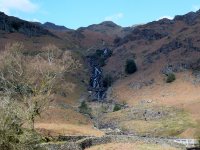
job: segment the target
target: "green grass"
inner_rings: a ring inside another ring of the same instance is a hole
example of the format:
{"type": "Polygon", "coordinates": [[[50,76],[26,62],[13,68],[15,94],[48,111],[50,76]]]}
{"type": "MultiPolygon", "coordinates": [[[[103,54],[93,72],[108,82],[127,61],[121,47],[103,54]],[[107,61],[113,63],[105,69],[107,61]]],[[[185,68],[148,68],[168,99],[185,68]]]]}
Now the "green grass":
{"type": "MultiPolygon", "coordinates": [[[[164,116],[160,118],[150,119],[145,120],[142,115],[138,115],[138,117],[134,117],[134,115],[136,116],[137,114],[133,114],[130,110],[123,110],[116,112],[111,113],[113,114],[108,114],[104,119],[104,121],[108,123],[113,121],[117,122],[117,126],[122,130],[135,133],[142,135],[161,136],[165,137],[172,136],[178,136],[186,130],[190,128],[196,128],[197,126],[196,122],[194,122],[189,114],[183,110],[167,107],[153,107],[150,109],[153,109],[166,112],[167,115],[164,115],[164,116]]],[[[144,109],[146,110],[148,108],[141,108],[139,109],[144,109]]]]}
{"type": "Polygon", "coordinates": [[[160,133],[161,134],[164,136],[178,136],[182,133],[187,129],[193,127],[195,127],[195,122],[191,119],[189,114],[186,112],[182,110],[178,110],[175,114],[166,118],[161,120],[162,127],[160,133]]]}

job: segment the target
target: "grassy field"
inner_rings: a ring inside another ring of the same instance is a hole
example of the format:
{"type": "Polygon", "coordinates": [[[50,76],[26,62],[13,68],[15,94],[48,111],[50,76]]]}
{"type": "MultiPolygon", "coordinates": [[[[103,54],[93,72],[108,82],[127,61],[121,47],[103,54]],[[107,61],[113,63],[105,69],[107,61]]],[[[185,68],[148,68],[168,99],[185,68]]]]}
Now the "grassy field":
{"type": "Polygon", "coordinates": [[[87,149],[88,150],[123,150],[121,149],[128,150],[179,150],[181,149],[171,147],[167,145],[150,144],[140,143],[142,142],[139,142],[135,143],[114,143],[104,144],[92,147],[87,149]]]}
{"type": "Polygon", "coordinates": [[[107,114],[103,117],[103,124],[113,124],[122,130],[127,132],[136,133],[140,135],[162,136],[166,137],[171,136],[182,136],[181,134],[185,132],[187,130],[191,128],[198,128],[198,123],[194,121],[188,113],[180,109],[177,109],[169,107],[159,107],[151,106],[138,108],[141,106],[135,107],[135,109],[127,109],[107,114]],[[145,111],[152,111],[152,115],[153,113],[157,113],[164,114],[159,117],[159,114],[156,115],[152,117],[150,116],[144,117],[143,115],[145,111]]]}
{"type": "Polygon", "coordinates": [[[98,136],[102,136],[103,134],[103,132],[99,131],[100,130],[94,128],[93,125],[92,121],[87,117],[71,109],[64,109],[53,107],[42,113],[41,117],[37,119],[37,121],[35,125],[36,130],[48,136],[49,135],[53,136],[64,135],[81,135],[98,136]]]}
{"type": "Polygon", "coordinates": [[[81,136],[85,135],[83,136],[102,136],[103,134],[104,133],[98,130],[93,128],[92,125],[86,125],[66,124],[68,123],[64,124],[58,123],[60,124],[52,123],[51,124],[45,123],[37,123],[36,126],[37,131],[38,131],[44,134],[50,134],[54,136],[62,135],[63,136],[72,135],[81,136]]]}
{"type": "Polygon", "coordinates": [[[165,83],[164,77],[157,69],[146,76],[140,77],[141,73],[137,73],[133,75],[118,81],[113,85],[111,97],[121,103],[126,103],[130,106],[141,110],[141,112],[151,107],[155,110],[162,111],[160,106],[162,106],[163,111],[169,114],[157,120],[153,119],[149,119],[145,120],[142,114],[134,114],[129,111],[131,110],[123,110],[105,115],[104,120],[106,122],[112,122],[113,119],[117,122],[117,126],[123,130],[141,134],[148,134],[158,136],[176,136],[186,138],[198,138],[200,131],[200,111],[198,111],[200,107],[200,96],[199,91],[200,87],[199,84],[192,84],[195,79],[190,71],[186,72],[177,73],[176,76],[177,78],[175,82],[169,84],[165,83]],[[132,88],[130,85],[134,85],[134,83],[144,83],[152,78],[156,79],[154,84],[147,86],[142,86],[141,89],[132,88]],[[139,115],[139,117],[134,117],[135,115],[139,115]]]}

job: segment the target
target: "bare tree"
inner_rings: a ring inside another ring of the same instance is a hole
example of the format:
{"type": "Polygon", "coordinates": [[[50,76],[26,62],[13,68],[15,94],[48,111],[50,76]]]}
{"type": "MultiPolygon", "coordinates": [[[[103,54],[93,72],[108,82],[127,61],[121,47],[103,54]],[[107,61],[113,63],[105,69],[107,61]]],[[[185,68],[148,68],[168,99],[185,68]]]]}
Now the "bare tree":
{"type": "MultiPolygon", "coordinates": [[[[0,119],[0,149],[7,149],[5,150],[14,149],[26,149],[26,147],[30,147],[27,149],[36,148],[31,144],[36,144],[36,142],[39,138],[36,141],[36,136],[32,134],[37,134],[34,129],[35,118],[41,114],[41,112],[48,108],[49,103],[51,99],[52,94],[51,92],[52,86],[57,74],[54,70],[49,69],[51,67],[43,66],[43,64],[34,60],[32,61],[24,56],[21,51],[23,47],[20,43],[16,43],[6,48],[6,52],[3,52],[0,58],[0,86],[1,84],[0,93],[0,115],[2,116],[0,119]],[[29,130],[31,128],[30,132],[25,132],[29,130]],[[49,68],[45,70],[44,68],[49,68]],[[28,130],[23,130],[26,128],[28,130]]],[[[45,64],[50,65],[49,62],[45,64]]]]}
{"type": "Polygon", "coordinates": [[[53,98],[53,94],[52,89],[55,82],[64,72],[69,71],[73,71],[81,66],[79,62],[72,56],[70,52],[64,52],[55,47],[51,45],[46,47],[46,51],[44,51],[39,55],[32,57],[23,55],[23,45],[20,43],[16,43],[6,46],[6,50],[0,54],[0,115],[2,116],[0,119],[0,149],[4,150],[17,149],[15,150],[27,149],[24,147],[27,147],[35,149],[36,144],[40,138],[34,130],[34,126],[36,117],[41,115],[40,114],[48,108],[50,102],[53,98]]]}

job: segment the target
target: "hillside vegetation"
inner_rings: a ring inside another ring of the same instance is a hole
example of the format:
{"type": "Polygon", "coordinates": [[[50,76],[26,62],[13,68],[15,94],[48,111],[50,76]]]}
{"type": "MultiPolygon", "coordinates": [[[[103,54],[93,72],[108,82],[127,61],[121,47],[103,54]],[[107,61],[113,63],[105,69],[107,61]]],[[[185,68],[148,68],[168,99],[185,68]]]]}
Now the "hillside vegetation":
{"type": "Polygon", "coordinates": [[[76,74],[77,70],[83,69],[83,66],[74,54],[69,51],[63,51],[52,45],[49,45],[41,49],[40,53],[34,56],[25,54],[23,44],[19,43],[12,43],[14,44],[7,45],[5,50],[1,52],[0,62],[0,82],[1,86],[0,93],[1,102],[0,105],[1,109],[0,111],[1,115],[0,124],[0,149],[35,149],[36,144],[45,141],[36,131],[35,129],[44,129],[49,132],[53,132],[58,135],[65,127],[62,128],[62,122],[69,121],[72,127],[66,128],[68,130],[73,128],[73,124],[77,124],[76,122],[71,122],[66,117],[70,115],[69,119],[74,120],[72,113],[77,117],[82,118],[78,124],[81,124],[86,128],[90,128],[90,121],[83,121],[87,119],[77,113],[76,113],[71,110],[71,114],[70,112],[62,109],[64,101],[70,101],[66,104],[75,104],[74,97],[75,99],[74,92],[78,100],[79,93],[81,94],[84,90],[84,85],[76,79],[74,83],[71,76],[71,79],[69,74],[76,74]],[[57,116],[52,120],[58,124],[50,128],[43,126],[45,123],[49,123],[50,120],[44,115],[52,109],[58,112],[62,112],[67,116],[58,116],[55,111],[53,111],[57,116]]]}
{"type": "Polygon", "coordinates": [[[109,138],[117,139],[120,134],[129,139],[136,137],[144,137],[150,141],[155,137],[165,144],[164,138],[198,138],[200,134],[200,83],[200,10],[181,16],[176,16],[173,20],[163,19],[145,24],[132,27],[121,27],[112,22],[108,21],[73,30],[50,23],[41,24],[26,21],[0,13],[0,59],[0,116],[0,149],[4,150],[15,149],[36,149],[39,143],[46,142],[62,147],[64,142],[57,141],[57,137],[63,136],[69,138],[66,136],[87,136],[86,138],[76,141],[72,145],[93,149],[146,149],[176,149],[167,145],[165,147],[155,142],[143,143],[116,143],[109,138]],[[107,143],[103,143],[102,139],[108,139],[107,143]]]}

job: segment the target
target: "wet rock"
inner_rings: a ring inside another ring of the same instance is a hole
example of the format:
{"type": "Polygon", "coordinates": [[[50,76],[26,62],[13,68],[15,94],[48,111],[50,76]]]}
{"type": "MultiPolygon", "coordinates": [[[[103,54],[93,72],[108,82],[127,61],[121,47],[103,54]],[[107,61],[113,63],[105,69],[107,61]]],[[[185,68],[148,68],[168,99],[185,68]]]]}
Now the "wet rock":
{"type": "Polygon", "coordinates": [[[90,85],[90,87],[89,88],[92,93],[91,94],[91,98],[94,100],[102,101],[103,100],[106,98],[106,93],[107,87],[104,87],[103,81],[103,77],[102,62],[105,63],[106,60],[112,55],[112,51],[110,49],[106,48],[105,48],[101,50],[96,50],[96,53],[90,56],[88,56],[88,60],[91,72],[90,85]]]}

